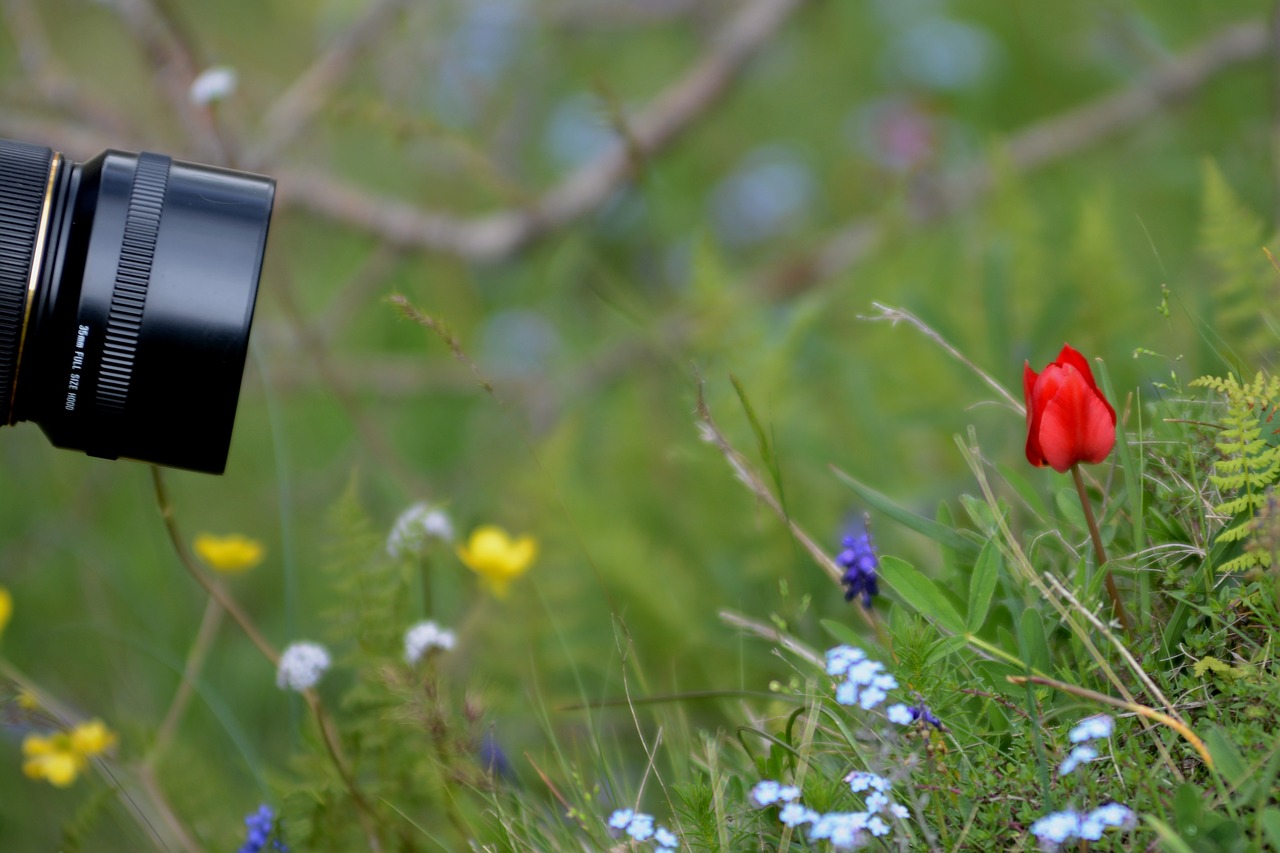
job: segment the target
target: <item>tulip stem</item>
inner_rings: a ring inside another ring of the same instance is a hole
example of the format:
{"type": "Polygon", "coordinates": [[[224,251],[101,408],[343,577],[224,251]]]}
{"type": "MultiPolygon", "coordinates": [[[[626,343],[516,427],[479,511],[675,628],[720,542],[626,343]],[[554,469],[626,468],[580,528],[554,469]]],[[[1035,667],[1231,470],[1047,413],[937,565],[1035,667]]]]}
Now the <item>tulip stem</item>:
{"type": "Polygon", "coordinates": [[[1094,515],[1078,463],[1075,463],[1070,469],[1077,492],[1081,502],[1094,549],[1096,561],[1099,569],[1105,572],[1105,586],[1113,607],[1114,613],[1126,634],[1132,634],[1132,624],[1120,598],[1113,574],[1107,564],[1108,560],[1102,540],[1101,534],[1094,515]]]}

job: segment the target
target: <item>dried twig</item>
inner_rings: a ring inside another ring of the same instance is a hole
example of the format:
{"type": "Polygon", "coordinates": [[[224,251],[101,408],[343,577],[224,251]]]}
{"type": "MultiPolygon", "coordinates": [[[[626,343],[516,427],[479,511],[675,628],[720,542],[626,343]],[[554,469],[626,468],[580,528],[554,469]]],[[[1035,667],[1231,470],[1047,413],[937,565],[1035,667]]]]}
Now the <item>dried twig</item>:
{"type": "Polygon", "coordinates": [[[1020,417],[1026,415],[1025,406],[1021,403],[997,380],[966,357],[963,353],[917,316],[906,310],[883,305],[873,301],[872,306],[880,313],[860,318],[873,321],[888,321],[895,326],[898,322],[903,321],[914,327],[975,374],[1000,395],[1020,417]]]}
{"type": "Polygon", "coordinates": [[[1128,711],[1171,728],[1184,738],[1197,752],[1208,769],[1214,770],[1214,762],[1203,741],[1183,722],[1147,706],[1132,701],[1122,700],[1085,688],[1048,678],[1033,676],[1019,676],[1007,675],[1006,680],[1011,683],[1019,685],[1029,683],[1047,686],[1072,695],[1128,711]]]}
{"type": "Polygon", "coordinates": [[[824,660],[822,655],[793,637],[773,626],[731,610],[722,610],[719,614],[720,619],[727,624],[745,630],[762,638],[778,644],[816,666],[824,666],[824,660]]]}
{"type": "MultiPolygon", "coordinates": [[[[706,402],[702,384],[699,377],[697,404],[698,428],[703,439],[717,447],[724,456],[737,477],[757,499],[769,507],[787,527],[792,536],[811,557],[837,584],[841,584],[844,571],[822,547],[818,545],[796,521],[792,519],[781,502],[746,458],[732,445],[713,419],[709,406],[706,402]]],[[[892,644],[882,625],[872,612],[861,607],[854,607],[856,611],[866,624],[873,629],[884,648],[892,650],[892,644]]]]}

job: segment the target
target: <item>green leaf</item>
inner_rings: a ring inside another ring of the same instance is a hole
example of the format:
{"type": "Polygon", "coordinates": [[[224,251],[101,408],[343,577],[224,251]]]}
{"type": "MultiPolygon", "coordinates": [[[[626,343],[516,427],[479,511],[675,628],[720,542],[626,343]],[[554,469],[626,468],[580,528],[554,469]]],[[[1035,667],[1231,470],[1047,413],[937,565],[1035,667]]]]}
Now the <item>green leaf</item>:
{"type": "MultiPolygon", "coordinates": [[[[1020,471],[1011,466],[998,463],[995,467],[1000,475],[1034,514],[1043,519],[1048,517],[1049,511],[1040,493],[1020,471]]],[[[1024,462],[1022,467],[1030,467],[1024,462]]]]}
{"type": "Polygon", "coordinates": [[[996,517],[991,508],[986,502],[970,495],[962,494],[959,499],[963,507],[977,528],[989,537],[997,535],[996,517]]]}
{"type": "Polygon", "coordinates": [[[1262,811],[1259,821],[1265,835],[1272,848],[1280,851],[1280,809],[1273,807],[1267,807],[1262,811]]]}
{"type": "Polygon", "coordinates": [[[1160,659],[1166,661],[1171,659],[1175,653],[1180,654],[1179,647],[1192,613],[1191,609],[1185,601],[1179,601],[1172,615],[1165,625],[1161,642],[1162,646],[1160,659]]]}
{"type": "Polygon", "coordinates": [[[1076,529],[1084,529],[1088,526],[1080,501],[1079,494],[1074,487],[1059,489],[1054,495],[1054,500],[1059,514],[1065,523],[1076,529]]]}
{"type": "Polygon", "coordinates": [[[943,661],[952,654],[968,645],[966,636],[956,636],[948,636],[940,638],[931,644],[926,654],[924,663],[925,667],[931,667],[943,661]]]}
{"type": "Polygon", "coordinates": [[[729,378],[745,414],[756,438],[761,459],[766,466],[772,469],[774,461],[774,456],[768,436],[751,403],[744,387],[735,375],[730,374],[729,378]]]}
{"type": "Polygon", "coordinates": [[[1008,676],[1021,676],[1025,674],[1024,670],[999,661],[983,660],[978,660],[973,663],[973,667],[986,682],[987,687],[993,692],[1016,698],[1024,698],[1027,687],[1021,685],[1016,685],[1008,681],[1008,676]]]}
{"type": "MultiPolygon", "coordinates": [[[[947,545],[940,543],[939,547],[941,558],[943,576],[952,576],[960,571],[960,563],[957,552],[947,545]]],[[[955,529],[955,523],[954,516],[950,507],[946,501],[940,501],[935,516],[935,521],[945,529],[955,529]]]]}
{"type": "Polygon", "coordinates": [[[1152,815],[1144,815],[1144,820],[1156,833],[1159,838],[1161,849],[1167,853],[1196,853],[1170,826],[1152,815]]]}
{"type": "Polygon", "coordinates": [[[748,396],[744,387],[736,377],[730,374],[730,379],[744,412],[747,417],[756,438],[761,459],[769,473],[784,515],[788,515],[787,502],[779,461],[774,447],[748,396]]]}
{"type": "Polygon", "coordinates": [[[953,634],[965,634],[964,621],[955,608],[934,582],[903,560],[889,556],[881,558],[880,576],[901,598],[921,615],[936,620],[944,629],[953,634]]]}
{"type": "Polygon", "coordinates": [[[1043,672],[1051,672],[1051,660],[1042,618],[1037,610],[1026,608],[1019,617],[1019,646],[1024,663],[1043,672]]]}
{"type": "Polygon", "coordinates": [[[856,646],[866,643],[867,639],[859,634],[847,624],[831,619],[820,619],[820,625],[839,643],[856,646]]]}
{"type": "Polygon", "coordinates": [[[1003,563],[1002,556],[994,539],[988,541],[981,551],[975,564],[970,579],[968,607],[966,625],[969,632],[977,633],[985,623],[1003,563]]]}
{"type": "Polygon", "coordinates": [[[1184,783],[1176,791],[1173,802],[1173,811],[1175,820],[1181,830],[1196,830],[1200,825],[1203,809],[1203,793],[1198,787],[1191,783],[1184,783]]]}
{"type": "Polygon", "coordinates": [[[1205,744],[1214,762],[1217,772],[1231,788],[1238,788],[1250,774],[1249,767],[1223,729],[1218,726],[1213,726],[1205,737],[1205,744]]]}
{"type": "Polygon", "coordinates": [[[953,549],[962,555],[971,556],[977,554],[977,547],[974,542],[964,536],[958,531],[911,512],[895,503],[888,497],[863,484],[838,468],[831,465],[831,469],[840,481],[857,493],[862,500],[875,509],[907,528],[921,534],[930,539],[953,549]]]}

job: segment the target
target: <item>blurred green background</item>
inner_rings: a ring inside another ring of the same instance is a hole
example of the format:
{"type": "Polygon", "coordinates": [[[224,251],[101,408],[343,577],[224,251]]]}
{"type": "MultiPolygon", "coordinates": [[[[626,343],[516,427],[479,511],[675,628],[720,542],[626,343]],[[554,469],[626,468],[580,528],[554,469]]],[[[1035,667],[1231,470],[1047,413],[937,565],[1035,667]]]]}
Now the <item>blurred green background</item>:
{"type": "MultiPolygon", "coordinates": [[[[339,607],[321,570],[332,538],[329,511],[350,483],[381,530],[418,499],[444,504],[462,531],[486,522],[539,537],[540,560],[506,601],[483,600],[448,668],[482,695],[510,755],[545,751],[543,725],[528,708],[620,696],[620,644],[631,641],[650,691],[759,688],[782,673],[717,618],[721,608],[785,616],[821,644],[818,618],[852,619],[842,597],[695,430],[697,374],[722,428],[749,454],[755,441],[728,379],[737,376],[776,444],[790,514],[831,548],[866,509],[828,470],[832,464],[927,515],[969,482],[951,436],[974,424],[989,458],[1020,466],[1024,425],[972,374],[911,328],[864,321],[876,302],[910,309],[1016,394],[1024,358],[1041,367],[1066,342],[1105,360],[1119,392],[1221,368],[1226,338],[1250,364],[1267,354],[1245,349],[1275,283],[1264,276],[1239,316],[1219,316],[1233,295],[1197,249],[1208,162],[1262,223],[1277,206],[1276,58],[1267,31],[1274,3],[1090,1],[1068,4],[895,0],[798,3],[677,0],[480,0],[426,3],[337,0],[4,0],[0,32],[0,135],[49,145],[81,160],[109,146],[249,167],[280,178],[279,195],[227,475],[168,474],[184,531],[240,532],[266,541],[269,560],[232,588],[275,642],[317,637],[343,649],[326,616],[339,607]],[[620,180],[582,215],[495,259],[424,246],[369,221],[355,202],[321,203],[318,187],[347,187],[410,231],[415,220],[395,202],[462,219],[505,210],[526,223],[543,194],[618,144],[631,148],[636,180],[620,180]],[[733,21],[774,9],[781,20],[670,143],[652,151],[629,135],[629,120],[741,35],[733,21]],[[1075,109],[1153,80],[1181,90],[1149,114],[1128,108],[1100,131],[1075,109]],[[396,315],[386,296],[400,294],[448,326],[495,390],[491,396],[439,338],[396,315]],[[184,100],[193,74],[217,65],[235,69],[237,88],[210,110],[184,100]],[[849,264],[832,249],[852,225],[875,239],[849,264]],[[1062,147],[1042,166],[1026,158],[1028,127],[1062,147]],[[955,189],[985,173],[985,192],[955,189]]],[[[0,436],[0,579],[17,601],[2,653],[72,708],[120,730],[122,756],[138,755],[167,707],[204,602],[165,539],[145,466],[55,451],[30,423],[0,436]]],[[[229,847],[297,740],[300,715],[252,647],[227,625],[163,774],[179,810],[209,845],[229,847]]],[[[18,719],[0,747],[0,850],[50,849],[82,798],[22,778],[18,719]]],[[[443,549],[436,569],[438,620],[457,626],[477,599],[469,573],[443,549]]],[[[879,547],[929,569],[937,555],[884,519],[872,518],[879,547]]],[[[120,814],[89,849],[140,849],[140,829],[120,814]]],[[[694,723],[715,728],[731,703],[689,705],[694,723]]],[[[571,734],[582,717],[555,711],[551,725],[571,734]]],[[[1063,487],[1050,472],[1026,472],[1046,489],[1063,487]]]]}

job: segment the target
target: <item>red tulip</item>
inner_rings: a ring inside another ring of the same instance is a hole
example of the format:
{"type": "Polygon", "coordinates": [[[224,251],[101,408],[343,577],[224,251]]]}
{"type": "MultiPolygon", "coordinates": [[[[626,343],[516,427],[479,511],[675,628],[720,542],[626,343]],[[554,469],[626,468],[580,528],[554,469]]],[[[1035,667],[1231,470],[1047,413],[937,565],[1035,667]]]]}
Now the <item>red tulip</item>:
{"type": "Polygon", "coordinates": [[[1078,462],[1099,463],[1111,452],[1116,440],[1116,413],[1097,386],[1086,359],[1069,345],[1064,345],[1056,360],[1038,374],[1027,363],[1024,368],[1024,390],[1028,428],[1026,454],[1030,463],[1038,467],[1047,464],[1058,472],[1065,472],[1078,462]]]}

